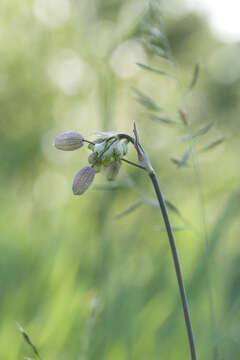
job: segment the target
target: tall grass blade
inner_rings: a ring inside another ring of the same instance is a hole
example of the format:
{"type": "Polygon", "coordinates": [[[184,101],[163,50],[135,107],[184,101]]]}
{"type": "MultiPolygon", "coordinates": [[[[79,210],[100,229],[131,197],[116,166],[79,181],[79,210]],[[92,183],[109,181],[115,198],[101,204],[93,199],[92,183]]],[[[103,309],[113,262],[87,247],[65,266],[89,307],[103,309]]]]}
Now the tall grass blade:
{"type": "Polygon", "coordinates": [[[225,136],[218,139],[206,146],[201,149],[200,152],[205,152],[211,150],[215,148],[221,144],[226,140],[226,137],[225,136]]]}
{"type": "Polygon", "coordinates": [[[161,107],[149,96],[144,93],[138,89],[136,88],[132,88],[136,96],[136,101],[140,103],[142,105],[149,110],[154,111],[160,111],[161,109],[161,107]]]}
{"type": "Polygon", "coordinates": [[[191,147],[189,150],[185,152],[182,158],[179,163],[178,162],[177,168],[180,168],[186,164],[190,157],[193,151],[193,150],[191,147]]]}
{"type": "Polygon", "coordinates": [[[197,137],[203,136],[204,135],[208,133],[209,131],[213,126],[215,122],[214,121],[212,122],[206,126],[202,128],[192,135],[191,134],[187,134],[182,137],[181,140],[184,141],[196,138],[197,137]]]}
{"type": "Polygon", "coordinates": [[[136,63],[136,65],[137,65],[141,68],[147,71],[149,71],[155,73],[159,75],[167,76],[170,77],[175,78],[174,76],[164,71],[154,68],[151,67],[147,65],[140,63],[136,63]]]}
{"type": "Polygon", "coordinates": [[[193,89],[195,87],[199,77],[200,68],[200,64],[198,63],[196,63],[194,67],[193,76],[191,82],[189,86],[190,89],[193,89]]]}
{"type": "Polygon", "coordinates": [[[143,203],[143,202],[144,201],[140,200],[136,202],[131,205],[126,209],[120,213],[115,216],[115,219],[120,219],[129,214],[133,212],[140,207],[143,203]]]}
{"type": "Polygon", "coordinates": [[[42,360],[41,359],[40,355],[36,347],[29,336],[25,331],[23,327],[19,324],[17,322],[17,326],[23,337],[26,342],[32,349],[34,353],[38,358],[38,359],[42,360]]]}
{"type": "Polygon", "coordinates": [[[175,125],[180,123],[176,120],[170,117],[166,116],[160,116],[153,114],[148,114],[149,118],[153,121],[162,123],[169,125],[175,125]]]}

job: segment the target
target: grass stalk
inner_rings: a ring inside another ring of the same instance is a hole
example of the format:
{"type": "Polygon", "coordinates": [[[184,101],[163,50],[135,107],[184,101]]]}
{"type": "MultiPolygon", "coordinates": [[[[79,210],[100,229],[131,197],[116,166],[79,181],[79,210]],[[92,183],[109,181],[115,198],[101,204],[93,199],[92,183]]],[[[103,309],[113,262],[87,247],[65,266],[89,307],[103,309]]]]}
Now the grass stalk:
{"type": "Polygon", "coordinates": [[[193,331],[191,321],[188,303],[184,283],[179,257],[174,237],[167,210],[166,206],[159,184],[155,171],[154,170],[148,174],[152,182],[159,204],[164,221],[168,237],[173,259],[180,294],[184,316],[188,339],[191,356],[191,360],[197,360],[196,350],[193,331]]]}

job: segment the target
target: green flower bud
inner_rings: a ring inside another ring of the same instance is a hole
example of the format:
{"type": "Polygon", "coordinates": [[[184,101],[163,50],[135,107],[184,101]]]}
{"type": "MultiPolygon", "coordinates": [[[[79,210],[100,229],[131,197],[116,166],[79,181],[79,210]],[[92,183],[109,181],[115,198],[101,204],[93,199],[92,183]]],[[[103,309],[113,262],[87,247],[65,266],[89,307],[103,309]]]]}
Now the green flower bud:
{"type": "Polygon", "coordinates": [[[77,149],[83,146],[83,142],[84,138],[80,133],[76,132],[68,132],[61,134],[55,138],[54,145],[56,148],[61,150],[68,151],[72,151],[77,149]]]}
{"type": "Polygon", "coordinates": [[[113,152],[115,159],[118,159],[122,157],[123,155],[123,150],[122,143],[119,142],[114,146],[113,151],[113,152]]]}
{"type": "Polygon", "coordinates": [[[94,148],[94,144],[89,144],[88,147],[88,149],[93,150],[94,148]]]}
{"type": "Polygon", "coordinates": [[[113,158],[111,157],[107,157],[103,156],[102,159],[102,165],[103,163],[104,167],[108,167],[113,161],[113,158]]]}
{"type": "Polygon", "coordinates": [[[91,164],[93,164],[96,159],[98,155],[97,153],[93,153],[91,154],[90,154],[88,158],[88,162],[91,164]]]}
{"type": "Polygon", "coordinates": [[[100,153],[104,150],[105,146],[105,142],[101,142],[103,143],[95,144],[94,147],[93,151],[99,154],[100,153]]]}
{"type": "Polygon", "coordinates": [[[84,167],[75,175],[72,186],[72,190],[74,195],[80,195],[84,193],[89,187],[92,183],[94,179],[95,175],[95,171],[93,167],[89,166],[85,166],[87,167],[84,167]]]}
{"type": "Polygon", "coordinates": [[[101,171],[102,167],[102,163],[100,160],[99,163],[98,161],[94,167],[95,173],[99,173],[101,171]]]}
{"type": "Polygon", "coordinates": [[[122,142],[122,144],[123,156],[125,156],[128,152],[128,141],[126,140],[122,142]]]}
{"type": "Polygon", "coordinates": [[[104,163],[104,161],[106,162],[110,161],[111,163],[111,159],[113,156],[113,148],[112,146],[103,154],[102,159],[104,163]]]}
{"type": "Polygon", "coordinates": [[[115,180],[115,179],[119,172],[121,164],[119,161],[113,161],[110,165],[106,170],[106,176],[108,181],[112,181],[115,180]]]}
{"type": "Polygon", "coordinates": [[[93,141],[95,144],[100,144],[98,143],[106,142],[104,141],[108,138],[106,137],[100,137],[98,138],[93,141]]]}

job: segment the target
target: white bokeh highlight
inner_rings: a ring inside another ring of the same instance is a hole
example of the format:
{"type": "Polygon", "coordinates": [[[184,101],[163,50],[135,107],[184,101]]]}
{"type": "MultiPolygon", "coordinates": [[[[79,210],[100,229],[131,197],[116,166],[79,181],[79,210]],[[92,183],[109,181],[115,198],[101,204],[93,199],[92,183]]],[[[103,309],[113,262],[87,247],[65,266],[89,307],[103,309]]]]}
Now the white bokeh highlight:
{"type": "Polygon", "coordinates": [[[80,89],[87,87],[92,77],[91,70],[88,64],[85,63],[77,53],[70,49],[64,49],[51,56],[48,63],[47,68],[48,75],[50,79],[64,94],[69,96],[77,94],[80,89]]]}
{"type": "Polygon", "coordinates": [[[70,18],[71,14],[71,10],[70,1],[68,0],[35,0],[33,7],[33,12],[37,19],[42,23],[47,26],[51,28],[55,28],[63,24],[70,18]]]}
{"type": "Polygon", "coordinates": [[[133,40],[129,40],[122,43],[114,50],[110,59],[110,64],[113,71],[121,78],[126,79],[131,77],[137,74],[140,68],[136,65],[137,62],[142,63],[146,63],[146,57],[145,52],[141,44],[137,41],[133,40]]]}

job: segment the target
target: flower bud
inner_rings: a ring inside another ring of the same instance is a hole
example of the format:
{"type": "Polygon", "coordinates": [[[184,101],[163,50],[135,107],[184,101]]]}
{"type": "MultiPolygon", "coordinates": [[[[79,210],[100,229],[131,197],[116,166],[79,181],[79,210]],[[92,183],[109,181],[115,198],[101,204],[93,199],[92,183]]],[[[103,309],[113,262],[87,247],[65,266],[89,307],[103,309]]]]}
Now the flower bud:
{"type": "Polygon", "coordinates": [[[114,146],[113,151],[115,159],[118,159],[122,157],[123,155],[123,151],[122,144],[119,142],[114,146]]]}
{"type": "Polygon", "coordinates": [[[88,160],[89,164],[93,164],[96,159],[98,155],[97,153],[91,153],[88,158],[88,160]]]}
{"type": "Polygon", "coordinates": [[[105,142],[101,142],[103,143],[95,144],[94,147],[93,151],[99,154],[100,153],[104,150],[105,146],[105,142]]]}
{"type": "Polygon", "coordinates": [[[122,144],[123,156],[125,156],[128,152],[128,141],[126,140],[122,142],[122,144]]]}
{"type": "Polygon", "coordinates": [[[84,193],[89,187],[92,183],[94,179],[95,175],[95,169],[89,166],[85,166],[87,167],[84,167],[75,175],[72,186],[72,190],[74,195],[80,195],[84,193]]]}
{"type": "Polygon", "coordinates": [[[119,172],[120,168],[121,165],[119,161],[113,161],[106,170],[106,176],[108,181],[113,181],[115,179],[119,172]]]}
{"type": "Polygon", "coordinates": [[[83,146],[83,142],[84,138],[80,133],[76,132],[67,132],[62,134],[61,134],[55,138],[54,146],[58,149],[66,151],[72,151],[77,149],[83,146]]]}
{"type": "Polygon", "coordinates": [[[94,167],[95,173],[97,173],[101,172],[102,166],[102,164],[100,160],[99,163],[98,161],[94,167]]]}

